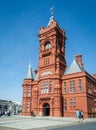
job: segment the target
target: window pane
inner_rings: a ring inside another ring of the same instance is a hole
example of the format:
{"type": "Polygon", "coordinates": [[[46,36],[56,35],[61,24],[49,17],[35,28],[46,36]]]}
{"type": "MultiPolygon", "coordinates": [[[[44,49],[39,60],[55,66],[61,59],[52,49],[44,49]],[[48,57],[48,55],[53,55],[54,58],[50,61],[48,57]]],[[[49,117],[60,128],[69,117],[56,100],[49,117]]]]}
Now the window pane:
{"type": "Polygon", "coordinates": [[[64,93],[66,93],[66,82],[64,82],[64,93]]]}
{"type": "Polygon", "coordinates": [[[78,81],[78,91],[82,91],[82,82],[80,78],[78,81]]]}
{"type": "Polygon", "coordinates": [[[50,92],[52,92],[52,81],[50,81],[50,86],[49,84],[50,88],[50,92]]]}

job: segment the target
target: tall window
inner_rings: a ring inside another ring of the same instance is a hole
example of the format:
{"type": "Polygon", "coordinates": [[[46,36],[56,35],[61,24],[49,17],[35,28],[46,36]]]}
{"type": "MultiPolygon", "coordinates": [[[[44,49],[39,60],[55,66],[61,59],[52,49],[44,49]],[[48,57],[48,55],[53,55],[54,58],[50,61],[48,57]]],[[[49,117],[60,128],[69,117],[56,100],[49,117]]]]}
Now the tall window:
{"type": "Polygon", "coordinates": [[[50,92],[54,91],[53,90],[52,85],[52,81],[48,82],[49,81],[44,81],[46,82],[41,82],[41,94],[47,93],[50,92]],[[50,91],[48,91],[48,90],[49,90],[50,91]]]}
{"type": "Polygon", "coordinates": [[[47,65],[51,64],[50,63],[50,58],[48,56],[47,61],[47,65]]]}
{"type": "Polygon", "coordinates": [[[52,81],[50,81],[49,88],[50,86],[49,90],[50,88],[50,92],[52,92],[52,81]]]}
{"type": "Polygon", "coordinates": [[[74,81],[70,81],[70,89],[69,87],[70,91],[71,92],[75,92],[75,81],[73,80],[74,81]]]}
{"type": "Polygon", "coordinates": [[[64,82],[64,93],[66,93],[66,82],[64,82]]]}
{"type": "Polygon", "coordinates": [[[73,106],[73,102],[71,98],[70,101],[70,106],[73,106]]]}
{"type": "Polygon", "coordinates": [[[43,94],[44,93],[48,93],[48,81],[44,82],[42,82],[41,85],[41,93],[43,94]]]}
{"type": "Polygon", "coordinates": [[[73,92],[75,92],[75,81],[73,79],[72,84],[73,92]]]}
{"type": "Polygon", "coordinates": [[[76,104],[76,99],[73,99],[73,105],[75,108],[76,104]]]}
{"type": "Polygon", "coordinates": [[[44,59],[44,66],[46,66],[50,64],[50,58],[48,57],[44,59]]]}
{"type": "Polygon", "coordinates": [[[64,111],[68,110],[67,109],[67,101],[68,100],[64,99],[64,111]]]}
{"type": "Polygon", "coordinates": [[[30,89],[31,89],[29,85],[28,87],[28,97],[30,97],[30,93],[31,93],[30,89]]]}
{"type": "Polygon", "coordinates": [[[80,78],[78,81],[78,91],[81,92],[82,90],[82,82],[80,78]]]}
{"type": "Polygon", "coordinates": [[[48,81],[44,82],[44,84],[45,92],[43,93],[48,93],[48,81]]]}
{"type": "Polygon", "coordinates": [[[76,99],[72,99],[74,98],[70,99],[70,107],[76,107],[76,99]]]}
{"type": "Polygon", "coordinates": [[[26,88],[24,86],[23,91],[23,96],[26,97],[26,88]]]}

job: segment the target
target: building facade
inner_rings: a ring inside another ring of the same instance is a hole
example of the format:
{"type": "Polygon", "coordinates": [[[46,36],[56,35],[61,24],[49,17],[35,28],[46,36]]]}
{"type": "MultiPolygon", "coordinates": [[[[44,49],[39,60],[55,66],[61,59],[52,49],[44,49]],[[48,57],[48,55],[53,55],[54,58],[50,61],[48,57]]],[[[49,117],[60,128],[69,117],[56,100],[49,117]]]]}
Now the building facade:
{"type": "Polygon", "coordinates": [[[0,99],[0,112],[2,112],[6,113],[10,112],[11,115],[15,114],[13,113],[17,114],[21,113],[22,108],[21,103],[9,100],[4,100],[0,99]]]}
{"type": "Polygon", "coordinates": [[[93,77],[85,71],[82,61],[82,55],[80,54],[76,55],[76,56],[71,65],[71,66],[68,67],[66,63],[65,52],[65,44],[66,38],[65,31],[59,27],[58,23],[54,18],[53,13],[49,21],[48,25],[46,27],[42,27],[40,28],[38,38],[39,36],[39,41],[40,45],[39,49],[39,60],[38,69],[34,71],[34,75],[32,72],[31,65],[29,65],[27,75],[23,82],[22,105],[22,115],[30,115],[31,111],[34,115],[38,116],[41,115],[45,116],[66,117],[75,117],[76,108],[77,109],[81,110],[84,112],[84,116],[87,117],[95,116],[96,118],[96,75],[95,73],[93,77]]]}

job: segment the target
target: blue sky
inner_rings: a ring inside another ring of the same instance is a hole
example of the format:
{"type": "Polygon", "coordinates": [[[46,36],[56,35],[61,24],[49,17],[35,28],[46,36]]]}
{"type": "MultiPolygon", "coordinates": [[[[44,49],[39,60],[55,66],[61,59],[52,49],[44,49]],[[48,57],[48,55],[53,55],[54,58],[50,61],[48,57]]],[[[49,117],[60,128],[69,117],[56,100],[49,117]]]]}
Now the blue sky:
{"type": "Polygon", "coordinates": [[[0,99],[8,99],[22,102],[22,84],[27,72],[28,64],[31,59],[32,69],[33,70],[38,67],[39,42],[38,36],[39,30],[42,26],[46,27],[49,21],[50,15],[51,17],[50,7],[54,6],[55,10],[54,12],[55,18],[58,22],[60,27],[64,29],[66,32],[67,39],[66,42],[66,55],[67,65],[71,64],[73,60],[75,55],[79,53],[83,55],[83,60],[84,66],[88,73],[92,75],[96,72],[96,33],[96,4],[95,0],[41,0],[0,0],[0,99]]]}

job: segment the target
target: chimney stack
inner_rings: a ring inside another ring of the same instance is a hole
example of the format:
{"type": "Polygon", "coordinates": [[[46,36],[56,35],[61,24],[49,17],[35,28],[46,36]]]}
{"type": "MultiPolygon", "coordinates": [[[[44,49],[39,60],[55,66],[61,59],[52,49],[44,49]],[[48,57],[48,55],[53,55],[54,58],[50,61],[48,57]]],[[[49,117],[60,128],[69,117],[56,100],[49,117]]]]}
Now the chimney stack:
{"type": "Polygon", "coordinates": [[[83,66],[82,60],[82,56],[83,55],[80,54],[76,55],[76,62],[81,66],[83,66]]]}

